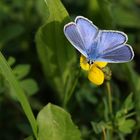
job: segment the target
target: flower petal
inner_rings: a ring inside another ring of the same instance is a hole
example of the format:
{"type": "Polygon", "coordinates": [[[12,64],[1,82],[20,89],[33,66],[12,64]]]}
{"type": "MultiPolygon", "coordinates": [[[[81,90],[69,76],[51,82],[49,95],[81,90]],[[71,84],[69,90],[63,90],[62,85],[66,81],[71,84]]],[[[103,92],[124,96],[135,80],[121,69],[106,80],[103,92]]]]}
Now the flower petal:
{"type": "Polygon", "coordinates": [[[100,71],[100,69],[95,66],[97,65],[93,65],[89,71],[88,78],[91,82],[97,85],[99,85],[103,84],[104,80],[104,73],[103,73],[101,69],[100,71]]]}
{"type": "Polygon", "coordinates": [[[100,68],[102,68],[106,66],[107,64],[107,62],[96,62],[95,60],[94,64],[98,66],[100,68]]]}
{"type": "Polygon", "coordinates": [[[90,66],[87,61],[86,57],[85,57],[82,55],[81,54],[80,61],[80,65],[83,70],[88,71],[90,68],[90,66]]]}

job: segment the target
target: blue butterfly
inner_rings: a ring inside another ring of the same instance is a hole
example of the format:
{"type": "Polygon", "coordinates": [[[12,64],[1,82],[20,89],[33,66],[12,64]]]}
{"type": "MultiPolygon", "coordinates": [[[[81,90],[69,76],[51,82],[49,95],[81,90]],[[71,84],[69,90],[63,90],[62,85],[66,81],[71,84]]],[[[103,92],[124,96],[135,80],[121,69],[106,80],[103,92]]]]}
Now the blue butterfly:
{"type": "Polygon", "coordinates": [[[77,18],[76,16],[75,22],[71,22],[65,25],[64,28],[64,33],[67,38],[70,42],[80,53],[86,57],[88,63],[91,64],[96,61],[102,62],[117,63],[127,62],[132,60],[134,56],[134,53],[132,47],[126,43],[128,39],[127,35],[124,33],[119,31],[107,30],[99,30],[91,21],[84,17],[80,16],[78,16],[77,18]]]}

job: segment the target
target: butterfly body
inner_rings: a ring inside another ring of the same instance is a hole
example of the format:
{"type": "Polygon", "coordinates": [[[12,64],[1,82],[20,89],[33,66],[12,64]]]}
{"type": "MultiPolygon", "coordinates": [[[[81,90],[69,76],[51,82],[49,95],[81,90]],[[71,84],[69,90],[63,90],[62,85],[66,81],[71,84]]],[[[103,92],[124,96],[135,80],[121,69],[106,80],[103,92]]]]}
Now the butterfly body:
{"type": "Polygon", "coordinates": [[[96,61],[107,62],[114,63],[118,63],[127,62],[133,59],[134,55],[134,53],[131,46],[127,44],[126,43],[128,39],[126,34],[122,32],[118,31],[108,30],[100,30],[89,20],[88,19],[81,16],[77,16],[79,17],[76,17],[75,22],[72,22],[65,25],[64,29],[64,33],[67,38],[70,42],[80,53],[86,57],[87,61],[90,64],[94,63],[96,61]]]}

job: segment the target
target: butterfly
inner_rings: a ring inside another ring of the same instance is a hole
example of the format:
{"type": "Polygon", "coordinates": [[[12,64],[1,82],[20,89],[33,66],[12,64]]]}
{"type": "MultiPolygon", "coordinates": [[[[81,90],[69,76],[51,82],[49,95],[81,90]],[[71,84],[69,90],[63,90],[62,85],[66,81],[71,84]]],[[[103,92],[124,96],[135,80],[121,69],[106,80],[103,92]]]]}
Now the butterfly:
{"type": "Polygon", "coordinates": [[[82,55],[86,57],[87,61],[89,64],[93,64],[95,61],[113,63],[120,63],[127,62],[132,60],[134,56],[134,53],[132,47],[126,43],[128,39],[127,35],[124,33],[120,31],[108,30],[101,30],[97,27],[88,19],[82,16],[77,16],[75,20],[75,22],[71,22],[65,25],[64,28],[64,33],[66,37],[70,42],[82,55]]]}

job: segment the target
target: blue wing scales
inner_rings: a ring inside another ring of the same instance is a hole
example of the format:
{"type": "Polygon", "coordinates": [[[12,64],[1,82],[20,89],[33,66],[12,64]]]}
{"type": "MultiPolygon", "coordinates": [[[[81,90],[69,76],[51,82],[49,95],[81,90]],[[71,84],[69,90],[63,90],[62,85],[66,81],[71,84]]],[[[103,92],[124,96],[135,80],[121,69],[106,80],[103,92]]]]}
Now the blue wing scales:
{"type": "Polygon", "coordinates": [[[76,49],[80,52],[88,59],[92,61],[103,61],[112,63],[116,63],[127,62],[133,59],[134,55],[134,53],[130,45],[127,45],[126,43],[128,39],[126,34],[122,32],[118,31],[106,30],[98,30],[98,28],[89,20],[81,16],[78,16],[75,20],[75,22],[72,22],[64,26],[64,32],[67,38],[76,49]]]}
{"type": "Polygon", "coordinates": [[[69,23],[71,24],[67,24],[64,29],[65,36],[67,37],[67,38],[76,49],[86,57],[87,57],[87,55],[85,47],[83,40],[80,35],[78,31],[75,23],[69,23]]]}
{"type": "Polygon", "coordinates": [[[77,28],[81,36],[81,37],[83,40],[86,50],[90,50],[91,44],[93,43],[97,36],[99,31],[97,27],[89,20],[88,19],[81,16],[78,16],[75,21],[77,28]]]}
{"type": "Polygon", "coordinates": [[[74,22],[68,23],[70,24],[65,25],[64,29],[64,33],[69,41],[70,41],[73,46],[86,57],[88,57],[87,54],[88,50],[90,49],[91,45],[96,37],[98,33],[98,29],[94,24],[93,26],[92,22],[85,18],[81,16],[78,16],[75,21],[75,24],[74,22]]]}
{"type": "Polygon", "coordinates": [[[131,61],[133,59],[134,55],[133,51],[130,45],[126,44],[122,44],[124,45],[121,45],[117,47],[114,49],[107,51],[105,52],[107,53],[100,54],[96,61],[100,61],[112,63],[121,63],[131,61]]]}
{"type": "Polygon", "coordinates": [[[98,44],[97,49],[98,47],[98,53],[103,53],[110,50],[114,49],[115,47],[119,47],[118,46],[123,44],[126,43],[127,39],[127,35],[122,32],[109,30],[108,31],[106,30],[101,30],[98,36],[98,44]]]}

